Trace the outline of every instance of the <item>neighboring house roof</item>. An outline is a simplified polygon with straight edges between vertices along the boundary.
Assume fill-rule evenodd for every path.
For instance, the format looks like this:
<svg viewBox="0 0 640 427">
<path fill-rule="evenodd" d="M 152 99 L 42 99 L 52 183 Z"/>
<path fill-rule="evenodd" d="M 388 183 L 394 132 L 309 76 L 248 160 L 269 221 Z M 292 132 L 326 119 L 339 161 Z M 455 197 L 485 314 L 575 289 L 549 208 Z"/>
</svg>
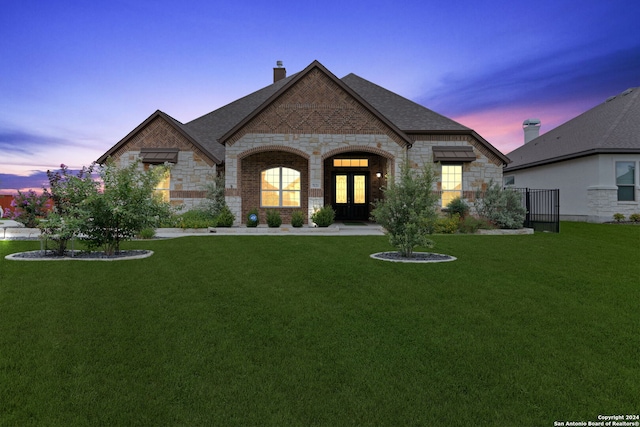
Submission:
<svg viewBox="0 0 640 427">
<path fill-rule="evenodd" d="M 503 171 L 508 172 L 547 164 L 595 154 L 634 153 L 640 153 L 640 87 L 629 89 L 550 131 L 534 139 L 510 153 L 509 157 L 513 162 Z"/>
<path fill-rule="evenodd" d="M 412 141 L 407 134 L 467 134 L 474 137 L 505 164 L 509 163 L 509 159 L 503 154 L 471 129 L 405 98 L 353 74 L 348 75 L 341 79 L 337 78 L 318 61 L 314 61 L 302 71 L 285 78 L 185 124 L 181 123 L 165 113 L 157 111 L 102 156 L 97 162 L 103 162 L 159 114 L 218 164 L 224 160 L 225 152 L 224 142 L 248 121 L 262 111 L 289 88 L 314 68 L 318 68 L 328 75 L 332 80 L 383 122 L 410 146 Z"/>
</svg>

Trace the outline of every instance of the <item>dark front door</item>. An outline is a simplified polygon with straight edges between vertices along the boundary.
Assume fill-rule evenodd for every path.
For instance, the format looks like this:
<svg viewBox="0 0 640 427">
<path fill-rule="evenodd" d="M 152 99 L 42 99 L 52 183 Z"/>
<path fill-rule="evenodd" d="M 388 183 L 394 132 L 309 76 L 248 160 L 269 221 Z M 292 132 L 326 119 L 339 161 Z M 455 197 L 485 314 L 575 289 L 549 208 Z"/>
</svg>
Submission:
<svg viewBox="0 0 640 427">
<path fill-rule="evenodd" d="M 365 172 L 342 172 L 333 174 L 333 207 L 336 213 L 336 220 L 368 220 L 369 213 L 368 204 L 368 196 L 369 174 Z"/>
</svg>

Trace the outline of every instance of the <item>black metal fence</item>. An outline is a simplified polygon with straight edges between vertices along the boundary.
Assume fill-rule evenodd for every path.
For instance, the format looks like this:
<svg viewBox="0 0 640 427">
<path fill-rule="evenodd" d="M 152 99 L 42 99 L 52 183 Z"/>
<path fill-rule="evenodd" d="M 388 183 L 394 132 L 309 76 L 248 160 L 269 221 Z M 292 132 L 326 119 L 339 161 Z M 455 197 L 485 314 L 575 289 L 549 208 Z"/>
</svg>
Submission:
<svg viewBox="0 0 640 427">
<path fill-rule="evenodd" d="M 512 188 L 522 194 L 522 202 L 527 212 L 525 220 L 524 227 L 532 228 L 536 231 L 542 231 L 558 233 L 560 229 L 559 198 L 559 189 L 540 189 L 518 188 Z"/>
</svg>

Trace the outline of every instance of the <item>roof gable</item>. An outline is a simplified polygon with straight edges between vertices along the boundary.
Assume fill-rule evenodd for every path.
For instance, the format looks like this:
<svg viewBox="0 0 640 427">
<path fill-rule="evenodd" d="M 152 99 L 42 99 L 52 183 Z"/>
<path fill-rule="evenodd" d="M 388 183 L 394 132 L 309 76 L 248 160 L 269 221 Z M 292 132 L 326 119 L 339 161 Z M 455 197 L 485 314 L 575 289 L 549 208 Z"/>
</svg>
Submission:
<svg viewBox="0 0 640 427">
<path fill-rule="evenodd" d="M 627 90 L 580 115 L 534 139 L 508 154 L 512 162 L 504 171 L 511 171 L 595 154 L 618 153 L 640 153 L 640 88 L 636 87 Z"/>
<path fill-rule="evenodd" d="M 402 131 L 318 62 L 315 61 L 304 70 L 293 77 L 252 112 L 220 138 L 221 143 L 232 144 L 247 133 L 329 133 L 352 134 L 385 134 L 402 146 L 411 145 L 411 141 Z"/>
<path fill-rule="evenodd" d="M 172 130 L 179 139 L 186 140 L 187 144 L 191 144 L 199 152 L 212 163 L 221 164 L 224 158 L 224 152 L 222 149 L 222 156 L 218 157 L 209 150 L 202 146 L 195 135 L 181 123 L 164 112 L 157 110 L 126 136 L 112 147 L 96 161 L 103 164 L 110 157 L 118 157 L 122 150 L 132 145 L 139 149 L 144 145 L 152 144 L 154 147 L 146 146 L 144 148 L 177 148 L 184 143 L 179 141 L 175 138 L 170 142 L 165 135 L 156 138 L 153 134 L 160 132 L 164 134 Z M 148 141 L 142 142 L 143 139 L 160 140 L 157 144 Z M 159 126 L 158 119 L 164 124 Z"/>
</svg>

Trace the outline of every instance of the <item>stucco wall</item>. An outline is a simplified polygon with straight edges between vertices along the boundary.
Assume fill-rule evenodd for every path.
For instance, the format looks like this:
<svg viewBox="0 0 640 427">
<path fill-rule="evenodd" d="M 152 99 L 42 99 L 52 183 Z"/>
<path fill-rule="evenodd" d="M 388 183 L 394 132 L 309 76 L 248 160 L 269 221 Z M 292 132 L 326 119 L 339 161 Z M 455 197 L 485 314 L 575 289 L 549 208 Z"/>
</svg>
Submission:
<svg viewBox="0 0 640 427">
<path fill-rule="evenodd" d="M 505 177 L 510 176 L 515 176 L 514 187 L 524 187 L 540 189 L 560 189 L 560 211 L 561 219 L 582 221 L 599 222 L 611 221 L 614 213 L 622 213 L 626 216 L 640 211 L 640 188 L 638 184 L 638 170 L 640 166 L 640 155 L 606 154 L 585 157 L 523 170 L 505 173 Z M 615 161 L 636 161 L 636 202 L 617 201 L 617 188 L 615 178 Z"/>
</svg>

